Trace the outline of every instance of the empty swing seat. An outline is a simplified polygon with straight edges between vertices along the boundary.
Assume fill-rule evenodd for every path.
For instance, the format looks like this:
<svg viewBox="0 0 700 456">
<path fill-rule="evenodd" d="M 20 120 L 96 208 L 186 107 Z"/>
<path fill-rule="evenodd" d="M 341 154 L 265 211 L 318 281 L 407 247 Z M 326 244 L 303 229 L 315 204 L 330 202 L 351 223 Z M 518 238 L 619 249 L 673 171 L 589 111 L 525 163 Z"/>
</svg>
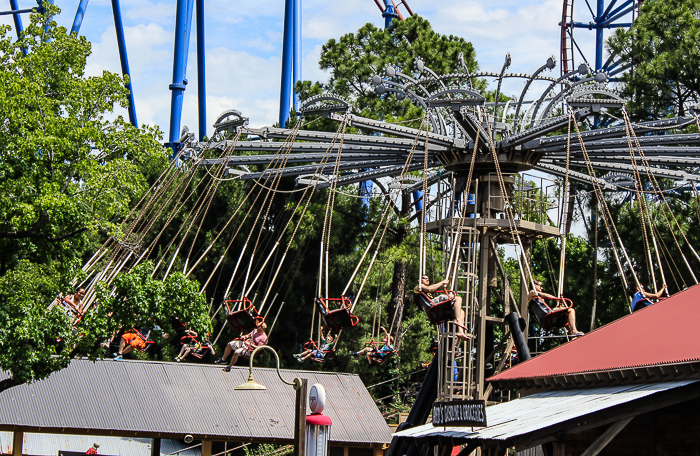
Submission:
<svg viewBox="0 0 700 456">
<path fill-rule="evenodd" d="M 359 322 L 359 318 L 351 314 L 350 310 L 352 306 L 350 299 L 343 296 L 340 298 L 329 298 L 317 297 L 315 302 L 317 307 L 328 327 L 330 331 L 336 333 L 342 329 L 353 327 Z M 340 308 L 332 311 L 328 308 L 328 302 L 336 302 L 340 304 Z"/>
<path fill-rule="evenodd" d="M 414 293 L 414 300 L 419 309 L 425 313 L 432 325 L 438 325 L 456 318 L 454 309 L 455 295 L 452 291 L 446 290 L 445 294 L 443 294 L 444 300 L 437 302 L 432 301 L 425 292 Z"/>
<path fill-rule="evenodd" d="M 552 309 L 541 299 L 532 299 L 528 306 L 529 311 L 535 316 L 543 329 L 547 331 L 560 328 L 564 328 L 568 326 L 568 310 L 574 306 L 571 300 L 566 298 L 559 299 L 564 302 L 564 306 Z"/>
<path fill-rule="evenodd" d="M 227 311 L 227 322 L 232 326 L 235 331 L 244 332 L 250 331 L 256 328 L 264 321 L 264 318 L 260 316 L 256 308 L 253 306 L 251 301 L 245 296 L 242 300 L 226 300 L 225 303 Z M 231 307 L 235 308 L 238 303 L 242 303 L 242 309 L 237 311 L 231 311 Z"/>
</svg>

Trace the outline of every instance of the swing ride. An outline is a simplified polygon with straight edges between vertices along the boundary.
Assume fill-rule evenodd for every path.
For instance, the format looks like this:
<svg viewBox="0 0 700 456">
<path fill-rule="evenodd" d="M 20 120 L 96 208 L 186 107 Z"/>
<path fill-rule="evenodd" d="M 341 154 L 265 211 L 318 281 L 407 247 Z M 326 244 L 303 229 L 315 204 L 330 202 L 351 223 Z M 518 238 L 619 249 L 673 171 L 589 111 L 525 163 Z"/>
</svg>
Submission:
<svg viewBox="0 0 700 456">
<path fill-rule="evenodd" d="M 645 243 L 666 283 L 658 246 L 666 247 L 652 223 L 646 195 L 655 197 L 669 226 L 679 226 L 664 193 L 669 189 L 694 191 L 699 175 L 686 168 L 700 162 L 700 139 L 696 133 L 677 133 L 687 127 L 700 125 L 697 115 L 632 123 L 623 108 L 625 101 L 606 85 L 607 75 L 582 65 L 558 78 L 544 74 L 557 66 L 553 57 L 532 74 L 509 73 L 510 55 L 499 72 L 469 73 L 462 60 L 459 73 L 439 75 L 417 60 L 411 69 L 389 68 L 372 79 L 378 95 L 409 99 L 426 113 L 418 129 L 353 115 L 351 103 L 330 93 L 308 99 L 301 109 L 301 120 L 290 128 L 252 128 L 239 111 L 227 111 L 215 123 L 223 128 L 204 144 L 183 130 L 178 156 L 131 213 L 118 236 L 109 239 L 85 266 L 85 310 L 95 304 L 94 283 L 111 283 L 117 275 L 148 259 L 156 262 L 152 275 L 164 281 L 176 265 L 186 277 L 204 265 L 211 270 L 200 292 L 224 302 L 229 324 L 238 331 L 247 331 L 264 320 L 263 311 L 274 304 L 269 295 L 281 284 L 280 271 L 294 269 L 286 258 L 314 194 L 327 188 L 315 299 L 316 310 L 336 339 L 360 320 L 354 312 L 379 253 L 394 210 L 396 197 L 422 189 L 423 207 L 410 217 L 419 235 L 418 262 L 421 275 L 428 270 L 427 245 L 439 241 L 446 255 L 442 266 L 448 284 L 442 306 L 424 294 L 419 282 L 416 298 L 432 324 L 438 326 L 439 399 L 496 399 L 484 379 L 504 369 L 514 345 L 504 318 L 513 311 L 528 314 L 528 289 L 534 288 L 528 256 L 534 242 L 561 237 L 561 257 L 557 296 L 563 296 L 566 237 L 571 218 L 569 187 L 575 181 L 591 187 L 612 244 L 611 250 L 626 286 L 628 273 L 639 283 L 607 205 L 603 192 L 634 192 L 639 203 Z M 340 187 L 385 178 L 373 197 L 381 198 L 379 218 L 358 263 L 342 291 L 329 284 L 330 233 L 332 229 L 335 199 Z M 193 249 L 220 183 L 229 180 L 247 182 L 231 215 L 205 247 Z M 519 296 L 514 295 L 498 251 L 503 246 L 514 249 L 522 284 Z M 190 199 L 196 198 L 193 208 L 164 248 L 155 249 L 171 221 Z M 336 133 L 300 129 L 312 115 L 338 121 Z M 520 96 L 501 102 L 500 89 L 505 79 L 521 79 L 525 84 Z M 494 101 L 489 101 L 474 87 L 477 80 L 494 77 L 497 84 Z M 683 246 L 700 259 L 682 232 L 672 240 L 694 279 Z M 217 287 L 226 260 L 232 260 L 232 275 L 223 279 L 227 286 Z M 287 198 L 288 203 L 279 215 L 271 212 L 275 198 Z M 248 232 L 238 253 L 231 250 L 245 223 Z M 217 259 L 205 260 L 217 240 L 225 245 Z M 464 319 L 457 322 L 453 302 L 459 297 L 463 303 Z M 594 120 L 612 120 L 607 128 L 589 129 Z M 475 337 L 462 341 L 456 334 L 465 327 Z M 196 176 L 203 176 L 195 185 L 196 192 L 184 192 Z M 358 128 L 361 133 L 347 133 L 347 127 Z M 217 153 L 219 158 L 205 158 L 205 154 Z M 545 173 L 562 181 L 542 177 Z M 235 289 L 239 298 L 230 299 Z"/>
</svg>

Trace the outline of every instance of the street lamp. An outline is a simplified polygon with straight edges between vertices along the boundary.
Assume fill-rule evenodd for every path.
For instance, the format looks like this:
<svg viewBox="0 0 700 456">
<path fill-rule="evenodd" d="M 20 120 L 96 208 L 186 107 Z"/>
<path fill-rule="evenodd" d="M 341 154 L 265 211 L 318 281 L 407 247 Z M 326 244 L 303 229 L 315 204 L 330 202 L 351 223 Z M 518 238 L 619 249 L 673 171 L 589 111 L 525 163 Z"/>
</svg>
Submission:
<svg viewBox="0 0 700 456">
<path fill-rule="evenodd" d="M 266 390 L 267 387 L 254 381 L 253 374 L 253 360 L 257 352 L 263 349 L 267 349 L 273 353 L 276 359 L 276 371 L 281 381 L 285 384 L 292 386 L 296 392 L 295 409 L 294 442 L 295 456 L 305 456 L 306 411 L 307 379 L 298 378 L 294 378 L 293 382 L 288 382 L 281 376 L 279 356 L 274 349 L 266 345 L 262 345 L 254 349 L 250 356 L 249 371 L 249 376 L 246 382 L 234 388 L 236 390 Z"/>
</svg>

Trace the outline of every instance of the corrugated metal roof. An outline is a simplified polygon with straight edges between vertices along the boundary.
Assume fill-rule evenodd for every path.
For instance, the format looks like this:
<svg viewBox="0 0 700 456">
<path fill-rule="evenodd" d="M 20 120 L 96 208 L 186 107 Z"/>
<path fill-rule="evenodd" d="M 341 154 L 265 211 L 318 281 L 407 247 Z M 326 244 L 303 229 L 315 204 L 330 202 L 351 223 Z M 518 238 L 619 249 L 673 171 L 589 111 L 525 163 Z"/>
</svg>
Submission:
<svg viewBox="0 0 700 456">
<path fill-rule="evenodd" d="M 700 321 L 700 285 L 695 285 L 660 302 L 615 321 L 579 338 L 515 366 L 487 380 L 498 381 L 547 377 L 596 372 L 681 363 L 695 362 L 700 360 L 700 332 L 682 327 L 684 321 Z"/>
<path fill-rule="evenodd" d="M 508 402 L 486 407 L 487 427 L 438 427 L 428 424 L 402 431 L 393 435 L 400 437 L 421 438 L 439 436 L 475 440 L 492 440 L 507 441 L 573 419 L 584 416 L 657 393 L 697 382 L 699 380 L 686 380 L 640 385 L 630 385 L 583 389 L 562 390 L 538 393 Z"/>
<path fill-rule="evenodd" d="M 254 439 L 281 440 L 291 443 L 293 436 L 295 390 L 280 381 L 274 369 L 254 368 L 255 380 L 269 388 L 263 391 L 234 391 L 235 387 L 245 382 L 248 376 L 248 368 L 235 368 L 229 373 L 223 372 L 220 366 L 209 365 L 140 361 L 103 361 L 73 360 L 67 368 L 52 374 L 45 380 L 17 386 L 0 392 L 0 426 L 13 425 L 49 429 L 123 431 L 185 435 L 207 435 L 213 440 Z M 324 384 L 328 398 L 325 412 L 333 421 L 330 438 L 333 443 L 361 443 L 382 444 L 391 442 L 390 431 L 368 392 L 357 375 L 343 373 L 282 370 L 282 376 L 289 381 L 296 377 L 307 378 L 309 387 L 315 383 Z"/>
<path fill-rule="evenodd" d="M 118 437 L 86 435 L 54 434 L 25 433 L 23 443 L 23 454 L 35 456 L 55 456 L 61 450 L 80 452 L 84 452 L 92 446 L 94 442 L 100 442 L 99 453 L 117 456 L 151 456 L 151 439 L 145 438 Z M 164 456 L 192 446 L 175 440 L 163 439 L 161 443 L 161 455 Z M 0 454 L 12 454 L 13 433 L 9 432 L 0 432 Z M 201 447 L 200 447 L 181 452 L 179 456 L 201 456 Z"/>
</svg>

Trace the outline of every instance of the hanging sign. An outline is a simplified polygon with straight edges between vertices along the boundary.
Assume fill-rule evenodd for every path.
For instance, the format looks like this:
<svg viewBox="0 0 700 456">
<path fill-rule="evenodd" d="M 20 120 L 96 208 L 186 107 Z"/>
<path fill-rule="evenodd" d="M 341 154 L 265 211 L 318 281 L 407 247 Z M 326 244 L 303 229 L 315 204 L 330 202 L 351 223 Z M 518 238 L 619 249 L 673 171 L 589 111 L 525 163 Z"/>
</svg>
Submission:
<svg viewBox="0 0 700 456">
<path fill-rule="evenodd" d="M 432 422 L 434 426 L 472 426 L 487 427 L 486 421 L 485 400 L 463 400 L 461 401 L 437 402 L 433 404 Z"/>
</svg>

